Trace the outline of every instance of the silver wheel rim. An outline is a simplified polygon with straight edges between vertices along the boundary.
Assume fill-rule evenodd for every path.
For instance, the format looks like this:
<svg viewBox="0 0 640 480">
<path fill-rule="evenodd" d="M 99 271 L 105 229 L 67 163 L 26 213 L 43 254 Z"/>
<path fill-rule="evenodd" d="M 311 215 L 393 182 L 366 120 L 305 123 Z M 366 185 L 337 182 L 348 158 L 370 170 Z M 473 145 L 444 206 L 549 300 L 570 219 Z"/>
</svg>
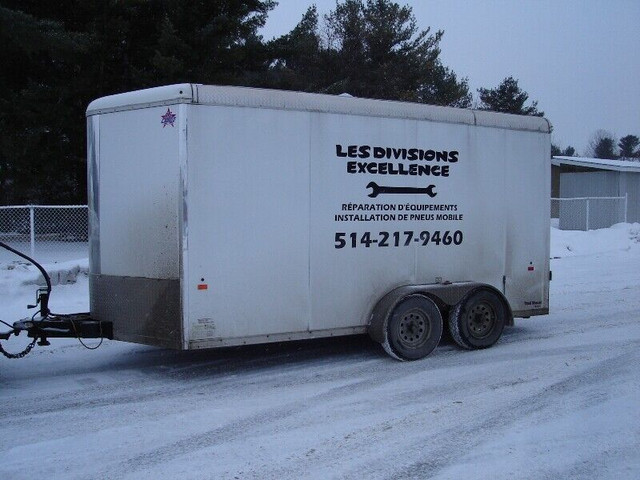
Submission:
<svg viewBox="0 0 640 480">
<path fill-rule="evenodd" d="M 414 309 L 405 313 L 400 320 L 398 327 L 399 339 L 402 344 L 407 347 L 414 348 L 423 344 L 428 338 L 430 334 L 430 325 L 427 317 L 424 312 L 418 309 Z"/>
<path fill-rule="evenodd" d="M 493 329 L 496 322 L 496 314 L 492 306 L 488 303 L 484 302 L 480 302 L 473 306 L 469 311 L 467 315 L 467 327 L 470 335 L 473 337 L 478 339 L 483 338 L 489 335 Z"/>
</svg>

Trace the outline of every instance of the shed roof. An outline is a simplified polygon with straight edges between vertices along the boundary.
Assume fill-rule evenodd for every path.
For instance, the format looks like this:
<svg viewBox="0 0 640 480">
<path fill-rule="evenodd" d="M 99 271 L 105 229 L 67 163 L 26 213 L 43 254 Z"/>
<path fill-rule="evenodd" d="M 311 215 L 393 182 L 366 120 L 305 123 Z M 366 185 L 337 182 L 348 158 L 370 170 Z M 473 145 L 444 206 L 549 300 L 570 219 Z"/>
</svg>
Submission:
<svg viewBox="0 0 640 480">
<path fill-rule="evenodd" d="M 551 161 L 552 165 L 561 166 L 566 165 L 587 168 L 591 168 L 597 170 L 605 170 L 627 172 L 635 172 L 640 173 L 640 162 L 636 162 L 623 160 L 614 160 L 594 158 L 580 157 L 554 156 Z"/>
</svg>

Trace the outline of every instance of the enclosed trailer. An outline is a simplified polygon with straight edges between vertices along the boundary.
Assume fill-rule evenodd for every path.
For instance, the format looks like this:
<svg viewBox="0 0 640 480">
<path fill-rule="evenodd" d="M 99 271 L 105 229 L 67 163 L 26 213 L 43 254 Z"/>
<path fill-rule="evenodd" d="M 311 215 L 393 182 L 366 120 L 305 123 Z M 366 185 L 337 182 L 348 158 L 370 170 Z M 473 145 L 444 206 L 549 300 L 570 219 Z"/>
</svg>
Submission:
<svg viewBox="0 0 640 480">
<path fill-rule="evenodd" d="M 115 339 L 182 349 L 194 349 L 368 333 L 394 356 L 406 359 L 421 358 L 437 345 L 444 325 L 463 348 L 481 348 L 493 344 L 513 318 L 548 313 L 550 176 L 550 139 L 548 122 L 543 118 L 349 97 L 235 87 L 180 84 L 105 97 L 92 102 L 87 109 L 90 224 L 90 279 L 91 317 L 112 324 Z"/>
</svg>

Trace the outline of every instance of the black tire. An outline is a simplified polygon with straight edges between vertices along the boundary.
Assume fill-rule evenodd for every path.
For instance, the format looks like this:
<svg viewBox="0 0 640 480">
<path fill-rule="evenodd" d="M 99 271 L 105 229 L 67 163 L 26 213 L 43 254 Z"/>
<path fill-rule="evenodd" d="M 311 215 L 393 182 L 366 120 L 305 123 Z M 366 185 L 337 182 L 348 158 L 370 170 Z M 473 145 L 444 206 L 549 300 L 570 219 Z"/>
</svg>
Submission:
<svg viewBox="0 0 640 480">
<path fill-rule="evenodd" d="M 394 309 L 387 323 L 387 341 L 384 346 L 391 355 L 402 360 L 415 360 L 423 358 L 430 354 L 437 346 L 441 338 L 443 329 L 443 319 L 437 306 L 430 298 L 420 295 L 410 295 L 399 302 Z"/>
<path fill-rule="evenodd" d="M 501 336 L 507 320 L 508 311 L 501 297 L 496 293 L 488 289 L 480 289 L 473 292 L 459 302 L 450 312 L 448 323 L 451 336 L 458 345 L 466 349 L 478 349 L 487 348 L 495 344 Z"/>
</svg>

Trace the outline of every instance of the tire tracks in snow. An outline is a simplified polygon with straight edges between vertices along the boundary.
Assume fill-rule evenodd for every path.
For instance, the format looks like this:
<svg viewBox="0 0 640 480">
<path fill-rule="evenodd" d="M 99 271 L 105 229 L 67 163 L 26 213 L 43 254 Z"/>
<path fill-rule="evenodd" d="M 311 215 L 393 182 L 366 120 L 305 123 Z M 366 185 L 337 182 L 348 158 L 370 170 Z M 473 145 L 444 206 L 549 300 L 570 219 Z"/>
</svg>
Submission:
<svg viewBox="0 0 640 480">
<path fill-rule="evenodd" d="M 313 463 L 315 474 L 309 477 L 309 458 L 301 453 L 288 459 L 285 465 L 276 465 L 268 470 L 243 470 L 244 478 L 338 478 L 343 479 L 380 478 L 397 480 L 430 478 L 460 460 L 460 456 L 477 446 L 485 432 L 497 435 L 513 423 L 541 412 L 559 416 L 561 412 L 553 413 L 553 409 L 564 396 L 581 389 L 587 390 L 601 382 L 603 376 L 621 375 L 621 370 L 629 368 L 640 355 L 633 350 L 633 345 L 627 345 L 631 351 L 599 361 L 594 365 L 549 383 L 543 383 L 535 394 L 524 394 L 514 402 L 507 400 L 500 403 L 491 403 L 491 409 L 483 411 L 483 416 L 478 418 L 472 413 L 460 415 L 460 410 L 446 409 L 453 392 L 459 392 L 460 403 L 470 403 L 479 392 L 473 391 L 465 395 L 465 384 L 457 383 L 450 388 L 435 387 L 431 392 L 431 398 L 426 398 L 424 389 L 417 390 L 405 401 L 414 403 L 416 410 L 401 417 L 380 418 L 378 422 L 370 426 L 353 430 L 344 438 L 328 437 L 313 449 Z M 452 424 L 434 434 L 429 429 L 430 410 L 435 407 L 443 410 L 442 414 L 451 415 Z M 402 435 L 403 426 L 415 429 L 417 419 L 424 421 L 424 434 L 410 439 Z M 402 465 L 402 458 L 427 458 L 426 459 Z M 439 395 L 448 400 L 439 403 L 428 403 L 437 400 Z M 505 388 L 516 387 L 524 382 L 517 382 L 513 385 L 506 383 Z M 358 460 L 354 461 L 354 453 Z"/>
<path fill-rule="evenodd" d="M 490 431 L 495 435 L 502 429 L 517 421 L 543 411 L 551 417 L 559 417 L 562 413 L 552 407 L 558 405 L 565 395 L 582 389 L 586 390 L 602 382 L 602 378 L 608 378 L 609 383 L 614 376 L 621 376 L 624 370 L 638 364 L 640 357 L 637 346 L 629 345 L 630 351 L 600 361 L 594 366 L 552 383 L 533 395 L 526 395 L 514 403 L 509 405 L 509 409 L 495 408 L 483 421 L 473 422 L 468 426 L 460 425 L 439 433 L 436 438 L 424 438 L 430 443 L 434 443 L 439 446 L 428 454 L 432 459 L 418 461 L 404 467 L 398 472 L 385 478 L 391 480 L 402 480 L 431 478 L 448 466 L 457 463 L 460 459 L 454 452 L 469 452 L 479 443 L 477 439 L 481 432 Z M 417 457 L 422 446 L 414 445 L 414 449 Z"/>
<path fill-rule="evenodd" d="M 411 376 L 424 374 L 425 370 L 443 368 L 436 362 L 429 363 L 435 356 L 421 362 L 401 363 L 384 357 L 377 359 L 354 359 L 355 363 L 340 364 L 334 361 L 322 367 L 326 369 L 321 376 L 304 379 L 304 374 L 314 370 L 314 365 L 307 363 L 297 366 L 298 376 L 290 371 L 283 372 L 278 368 L 269 380 L 255 384 L 252 389 L 257 392 L 270 388 L 281 388 L 287 384 L 296 385 L 317 383 L 323 390 L 314 395 L 286 402 L 202 433 L 155 448 L 114 465 L 110 465 L 104 472 L 104 477 L 116 475 L 130 474 L 183 456 L 192 454 L 241 439 L 249 432 L 257 430 L 272 432 L 279 430 L 286 419 L 290 419 L 302 414 L 313 408 L 350 397 L 361 397 L 363 393 L 373 391 L 392 382 L 396 382 Z M 452 393 L 463 387 L 458 381 L 436 387 L 439 393 Z M 251 396 L 253 392 L 247 391 L 246 378 L 241 382 L 245 387 L 244 395 Z M 342 385 L 326 388 L 325 383 L 343 382 Z M 227 385 L 225 392 L 232 391 Z"/>
</svg>

